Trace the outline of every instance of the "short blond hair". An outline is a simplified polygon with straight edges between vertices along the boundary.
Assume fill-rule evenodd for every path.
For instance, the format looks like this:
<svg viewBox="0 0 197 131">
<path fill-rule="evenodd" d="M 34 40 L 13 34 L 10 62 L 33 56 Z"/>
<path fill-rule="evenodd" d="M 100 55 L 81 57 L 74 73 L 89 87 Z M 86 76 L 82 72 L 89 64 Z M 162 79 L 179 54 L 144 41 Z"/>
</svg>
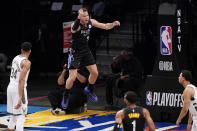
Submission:
<svg viewBox="0 0 197 131">
<path fill-rule="evenodd" d="M 82 11 L 84 12 L 88 12 L 88 9 L 84 7 L 80 9 L 84 10 Z"/>
</svg>

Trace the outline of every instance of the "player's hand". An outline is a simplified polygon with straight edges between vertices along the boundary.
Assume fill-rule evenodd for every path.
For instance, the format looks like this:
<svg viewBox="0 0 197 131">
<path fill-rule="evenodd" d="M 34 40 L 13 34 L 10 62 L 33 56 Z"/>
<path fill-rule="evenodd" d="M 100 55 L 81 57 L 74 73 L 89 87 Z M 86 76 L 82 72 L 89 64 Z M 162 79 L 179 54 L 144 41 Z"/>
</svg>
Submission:
<svg viewBox="0 0 197 131">
<path fill-rule="evenodd" d="M 120 26 L 120 22 L 118 21 L 114 21 L 113 24 L 115 26 Z"/>
<path fill-rule="evenodd" d="M 187 131 L 191 131 L 191 126 L 192 128 L 191 124 L 188 124 L 187 127 Z"/>
<path fill-rule="evenodd" d="M 181 122 L 181 120 L 177 119 L 176 124 L 178 127 Z"/>
<path fill-rule="evenodd" d="M 79 9 L 78 14 L 78 19 L 82 18 L 81 17 L 82 14 L 83 16 L 83 10 L 81 9 Z"/>
<path fill-rule="evenodd" d="M 22 102 L 22 98 L 19 98 L 17 105 L 13 108 L 16 109 L 17 109 L 21 107 Z"/>
<path fill-rule="evenodd" d="M 63 69 L 66 70 L 67 70 L 68 66 L 67 68 L 67 64 L 64 64 Z"/>
</svg>

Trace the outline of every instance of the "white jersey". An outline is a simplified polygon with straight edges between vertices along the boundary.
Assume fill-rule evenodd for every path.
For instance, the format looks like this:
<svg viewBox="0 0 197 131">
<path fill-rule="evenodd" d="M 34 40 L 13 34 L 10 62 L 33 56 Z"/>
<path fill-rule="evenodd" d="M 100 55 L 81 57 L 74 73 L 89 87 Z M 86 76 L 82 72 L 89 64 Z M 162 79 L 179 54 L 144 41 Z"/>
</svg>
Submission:
<svg viewBox="0 0 197 131">
<path fill-rule="evenodd" d="M 189 106 L 189 110 L 191 114 L 193 119 L 194 119 L 194 116 L 196 120 L 197 116 L 197 89 L 194 85 L 190 84 L 188 84 L 187 87 L 193 88 L 195 92 L 194 94 L 194 98 L 191 98 L 191 101 Z"/>
<path fill-rule="evenodd" d="M 19 82 L 19 80 L 21 69 L 21 63 L 22 61 L 28 59 L 26 57 L 19 55 L 18 55 L 13 59 L 12 64 L 10 78 L 10 83 L 14 82 L 17 83 Z M 25 82 L 25 88 L 27 84 L 28 74 L 29 76 L 29 70 L 26 75 Z"/>
<path fill-rule="evenodd" d="M 26 75 L 24 87 L 22 101 L 22 106 L 17 109 L 13 108 L 17 105 L 19 97 L 19 89 L 18 87 L 19 83 L 19 79 L 21 71 L 21 65 L 22 61 L 27 59 L 26 57 L 19 55 L 18 55 L 13 59 L 12 64 L 10 78 L 10 82 L 7 89 L 7 112 L 13 114 L 17 115 L 20 114 L 26 114 L 27 112 L 27 104 L 28 106 L 27 93 L 26 87 L 27 85 L 27 81 L 29 73 L 30 70 L 29 69 Z"/>
</svg>

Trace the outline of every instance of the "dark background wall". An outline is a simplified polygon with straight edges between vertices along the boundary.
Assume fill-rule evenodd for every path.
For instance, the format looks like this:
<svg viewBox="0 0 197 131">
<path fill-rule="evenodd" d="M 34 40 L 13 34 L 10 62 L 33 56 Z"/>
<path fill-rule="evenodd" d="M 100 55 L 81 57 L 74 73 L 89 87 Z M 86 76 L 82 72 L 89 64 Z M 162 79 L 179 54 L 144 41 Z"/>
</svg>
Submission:
<svg viewBox="0 0 197 131">
<path fill-rule="evenodd" d="M 58 2 L 58 0 L 14 0 L 10 1 L 1 1 L 1 17 L 0 32 L 1 40 L 0 53 L 5 53 L 8 57 L 8 64 L 10 64 L 13 57 L 20 53 L 20 43 L 24 41 L 30 41 L 33 45 L 32 54 L 30 58 L 32 62 L 32 67 L 33 73 L 37 74 L 41 72 L 56 72 L 60 70 L 64 59 L 64 55 L 62 52 L 62 22 L 67 21 L 73 20 L 77 17 L 71 10 L 73 4 L 78 4 L 81 2 L 78 0 L 64 0 L 62 10 L 58 11 L 52 11 L 51 6 L 53 2 Z M 126 14 L 126 12 L 130 12 L 134 13 L 144 9 L 148 9 L 148 13 L 153 14 L 157 13 L 159 5 L 167 0 L 145 0 L 132 1 L 132 4 L 128 4 L 128 0 L 121 1 L 119 0 L 104 0 L 107 7 L 105 13 L 108 14 L 108 21 L 116 18 L 121 20 L 120 15 Z M 195 37 L 191 37 L 196 35 L 195 28 L 197 27 L 196 18 L 196 11 L 195 7 L 196 3 L 192 0 L 189 6 L 191 6 L 191 12 L 188 13 L 189 27 L 193 28 L 190 34 L 190 39 L 193 38 L 191 42 L 191 48 L 187 50 L 190 51 L 191 49 L 191 59 L 193 66 L 194 73 L 196 70 L 196 41 Z M 84 5 L 90 8 L 95 1 L 88 0 L 84 0 Z M 43 35 L 39 36 L 39 28 L 41 31 Z M 153 33 L 153 39 L 157 35 Z M 183 3 L 188 0 L 182 0 Z M 146 26 L 155 26 L 150 24 Z M 175 0 L 170 2 L 178 2 Z"/>
</svg>

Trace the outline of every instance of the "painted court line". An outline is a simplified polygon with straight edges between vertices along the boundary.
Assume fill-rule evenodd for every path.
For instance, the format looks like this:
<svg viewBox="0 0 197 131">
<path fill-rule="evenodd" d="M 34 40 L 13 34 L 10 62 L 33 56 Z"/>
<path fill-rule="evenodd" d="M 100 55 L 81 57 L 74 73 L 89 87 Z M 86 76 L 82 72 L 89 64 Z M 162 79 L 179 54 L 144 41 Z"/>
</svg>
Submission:
<svg viewBox="0 0 197 131">
<path fill-rule="evenodd" d="M 49 97 L 47 96 L 39 96 L 41 97 L 36 97 L 28 99 L 28 101 L 32 101 L 44 98 Z"/>
<path fill-rule="evenodd" d="M 84 130 L 89 128 L 98 127 L 104 125 L 112 124 L 116 121 L 109 121 L 107 122 L 98 124 L 90 125 L 82 125 L 84 126 L 76 129 L 70 130 L 73 131 L 77 131 Z M 89 124 L 89 123 L 88 122 L 88 124 Z"/>
<path fill-rule="evenodd" d="M 179 126 L 175 125 L 173 126 L 169 126 L 156 129 L 156 131 L 164 131 L 170 129 L 172 129 L 177 127 Z"/>
<path fill-rule="evenodd" d="M 7 128 L 1 128 L 0 126 L 0 131 L 7 131 L 9 129 Z M 32 130 L 28 130 L 24 129 L 24 131 L 32 131 Z M 39 130 L 33 130 L 35 131 L 41 131 Z"/>
</svg>

